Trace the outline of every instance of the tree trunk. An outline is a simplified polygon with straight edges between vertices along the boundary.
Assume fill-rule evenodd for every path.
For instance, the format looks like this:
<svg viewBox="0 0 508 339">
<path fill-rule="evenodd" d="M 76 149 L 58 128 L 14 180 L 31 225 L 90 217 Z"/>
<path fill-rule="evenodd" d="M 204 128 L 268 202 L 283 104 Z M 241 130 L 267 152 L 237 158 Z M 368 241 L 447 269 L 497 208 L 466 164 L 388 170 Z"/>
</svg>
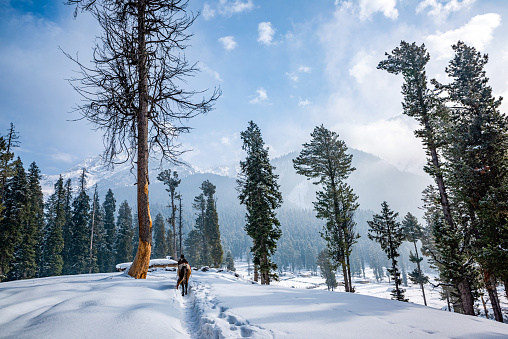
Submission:
<svg viewBox="0 0 508 339">
<path fill-rule="evenodd" d="M 345 292 L 350 292 L 350 287 L 348 278 L 347 269 L 345 261 L 345 258 L 342 258 L 341 263 L 344 280 L 344 281 Z"/>
<path fill-rule="evenodd" d="M 504 281 L 504 286 L 506 298 L 508 299 L 508 276 L 505 276 Z"/>
<path fill-rule="evenodd" d="M 149 207 L 149 200 L 148 155 L 148 80 L 147 59 L 145 35 L 145 14 L 146 4 L 142 1 L 138 1 L 138 29 L 139 57 L 138 61 L 139 79 L 139 106 L 137 114 L 137 139 L 138 143 L 137 148 L 137 193 L 139 236 L 139 243 L 135 258 L 129 270 L 128 274 L 137 279 L 145 279 L 148 271 L 151 253 L 152 239 L 152 222 Z"/>
<path fill-rule="evenodd" d="M 259 278 L 258 266 L 257 264 L 253 264 L 254 268 L 254 281 L 258 282 Z"/>
<path fill-rule="evenodd" d="M 422 279 L 421 267 L 420 265 L 419 256 L 417 248 L 416 241 L 413 241 L 414 244 L 417 261 L 417 266 L 420 279 Z M 424 302 L 424 305 L 427 306 L 426 297 L 423 283 L 420 283 L 421 288 Z"/>
<path fill-rule="evenodd" d="M 349 287 L 349 292 L 354 293 L 354 290 L 352 285 L 351 272 L 350 266 L 349 255 L 347 255 L 346 258 L 346 262 L 347 276 Z"/>
<path fill-rule="evenodd" d="M 499 301 L 497 290 L 495 283 L 495 277 L 489 271 L 483 270 L 484 281 L 490 300 L 493 311 L 495 320 L 499 322 L 503 322 L 503 317 Z"/>
<path fill-rule="evenodd" d="M 460 293 L 461 297 L 462 306 L 464 313 L 464 314 L 469 315 L 475 316 L 474 307 L 474 300 L 472 296 L 470 284 L 468 280 L 467 279 L 463 279 L 463 280 L 459 282 L 457 287 Z"/>
</svg>

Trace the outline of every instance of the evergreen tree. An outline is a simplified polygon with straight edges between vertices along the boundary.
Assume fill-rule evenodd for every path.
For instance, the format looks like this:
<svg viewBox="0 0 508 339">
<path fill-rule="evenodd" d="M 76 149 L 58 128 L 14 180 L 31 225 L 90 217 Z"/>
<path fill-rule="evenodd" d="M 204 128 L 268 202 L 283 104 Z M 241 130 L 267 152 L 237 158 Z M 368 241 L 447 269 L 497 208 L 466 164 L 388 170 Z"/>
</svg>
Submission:
<svg viewBox="0 0 508 339">
<path fill-rule="evenodd" d="M 420 264 L 423 259 L 424 258 L 419 256 L 417 246 L 417 241 L 422 239 L 424 235 L 422 227 L 418 222 L 417 218 L 410 213 L 407 213 L 402 222 L 403 231 L 404 235 L 406 241 L 412 242 L 414 246 L 415 254 L 410 251 L 410 261 L 416 264 L 417 266 L 413 271 L 408 274 L 412 282 L 420 285 L 422 292 L 424 303 L 426 307 L 427 305 L 424 287 L 423 285 L 427 283 L 429 279 L 425 276 L 421 270 Z"/>
<path fill-rule="evenodd" d="M 358 197 L 353 192 L 352 188 L 344 182 L 355 168 L 351 166 L 352 155 L 347 154 L 347 148 L 344 142 L 338 138 L 338 134 L 327 129 L 322 125 L 315 128 L 311 136 L 311 142 L 303 144 L 303 148 L 298 157 L 292 161 L 298 174 L 307 176 L 308 180 L 315 179 L 314 184 L 321 185 L 322 189 L 316 193 L 316 201 L 314 205 L 318 218 L 327 220 L 323 236 L 327 243 L 328 249 L 336 265 L 341 265 L 344 276 L 344 284 L 346 292 L 353 292 L 349 260 L 353 245 L 359 237 L 355 230 L 354 213 L 359 206 L 357 202 Z"/>
<path fill-rule="evenodd" d="M 170 224 L 174 235 L 173 240 L 174 242 L 172 248 L 174 249 L 173 256 L 174 258 L 178 257 L 176 252 L 177 248 L 176 225 L 176 210 L 175 199 L 177 195 L 176 193 L 176 189 L 181 182 L 178 178 L 178 173 L 174 170 L 172 174 L 170 170 L 166 170 L 162 172 L 157 176 L 158 180 L 163 182 L 167 186 L 166 190 L 170 195 L 170 201 L 171 215 Z"/>
<path fill-rule="evenodd" d="M 223 256 L 218 219 L 218 215 L 216 209 L 216 203 L 214 196 L 216 186 L 207 180 L 202 183 L 201 188 L 206 199 L 206 205 L 204 223 L 204 231 L 205 237 L 209 251 L 209 259 L 212 267 L 219 267 L 222 262 Z"/>
<path fill-rule="evenodd" d="M 78 196 L 74 199 L 73 204 L 71 239 L 69 258 L 70 262 L 70 274 L 79 274 L 88 273 L 90 267 L 89 263 L 90 255 L 90 223 L 91 219 L 90 210 L 90 198 L 86 192 L 86 172 L 84 168 L 80 177 Z"/>
<path fill-rule="evenodd" d="M 62 231 L 62 235 L 64 240 L 64 247 L 62 253 L 62 257 L 64 262 L 62 272 L 62 274 L 67 275 L 72 274 L 72 264 L 73 266 L 72 257 L 72 239 L 73 219 L 72 202 L 73 204 L 71 179 L 67 179 L 64 186 L 64 223 L 61 227 Z"/>
<path fill-rule="evenodd" d="M 201 256 L 203 252 L 202 249 L 202 236 L 197 229 L 192 229 L 188 234 L 184 241 L 185 253 L 187 260 L 195 266 L 199 267 L 203 265 L 203 260 Z"/>
<path fill-rule="evenodd" d="M 317 258 L 317 265 L 319 266 L 321 275 L 325 280 L 328 290 L 334 290 L 338 285 L 335 274 L 335 270 L 334 266 L 331 262 L 330 253 L 329 255 L 328 249 L 323 249 L 319 254 Z"/>
<path fill-rule="evenodd" d="M 24 234 L 27 216 L 27 202 L 28 198 L 26 173 L 19 157 L 14 163 L 14 176 L 8 179 L 5 184 L 4 197 L 4 203 L 5 209 L 3 218 L 0 222 L 0 280 L 12 280 L 20 278 L 20 260 L 19 253 L 22 249 L 22 242 Z"/>
<path fill-rule="evenodd" d="M 29 279 L 37 276 L 40 253 L 41 238 L 44 225 L 44 206 L 43 195 L 40 183 L 41 176 L 40 171 L 34 161 L 29 168 L 27 178 L 27 196 L 22 228 L 22 238 L 16 254 L 18 265 L 16 271 L 16 279 Z"/>
<path fill-rule="evenodd" d="M 152 253 L 154 258 L 165 258 L 168 253 L 165 231 L 165 224 L 163 216 L 159 213 L 156 217 L 154 223 L 153 229 L 154 235 L 154 248 Z"/>
<path fill-rule="evenodd" d="M 92 200 L 90 227 L 90 241 L 89 264 L 89 273 L 96 273 L 100 272 L 99 267 L 99 260 L 98 256 L 104 248 L 104 222 L 103 224 L 104 215 L 103 210 L 100 204 L 97 184 L 95 185 L 94 194 Z"/>
<path fill-rule="evenodd" d="M 13 123 L 11 123 L 6 136 L 4 137 L 0 137 L 0 204 L 2 204 L 5 197 L 5 188 L 8 178 L 12 177 L 15 173 L 15 169 L 16 165 L 13 160 L 14 156 L 13 148 L 19 147 L 19 133 L 15 131 Z"/>
<path fill-rule="evenodd" d="M 98 255 L 98 261 L 99 268 L 101 272 L 113 272 L 115 269 L 115 254 L 114 249 L 116 237 L 115 219 L 116 205 L 116 201 L 113 193 L 111 189 L 108 189 L 103 205 L 104 215 L 104 238 L 103 243 L 104 245 Z"/>
<path fill-rule="evenodd" d="M 139 242 L 139 227 L 137 227 L 138 223 L 138 215 L 139 214 L 135 213 L 133 219 L 133 229 L 134 235 L 132 241 L 132 257 L 134 258 L 136 254 L 137 249 Z M 167 240 L 167 235 L 166 238 Z"/>
<path fill-rule="evenodd" d="M 415 135 L 422 139 L 429 161 L 425 169 L 435 180 L 439 194 L 438 202 L 441 207 L 441 213 L 447 225 L 445 231 L 449 233 L 448 240 L 454 239 L 458 242 L 446 249 L 436 248 L 435 257 L 439 256 L 441 270 L 447 270 L 443 276 L 447 276 L 450 280 L 444 283 L 451 283 L 456 289 L 460 291 L 464 312 L 469 315 L 475 315 L 474 309 L 473 282 L 470 275 L 472 262 L 464 254 L 468 245 L 466 239 L 456 236 L 464 233 L 454 220 L 452 209 L 443 172 L 442 161 L 439 156 L 443 141 L 440 135 L 440 129 L 448 111 L 442 100 L 435 92 L 428 88 L 428 80 L 426 74 L 426 65 L 431 58 L 424 45 L 420 46 L 402 41 L 399 47 L 394 49 L 391 54 L 386 53 L 387 58 L 378 64 L 378 68 L 393 74 L 403 74 L 404 82 L 402 89 L 404 114 L 416 119 L 422 128 L 415 131 Z M 442 254 L 447 251 L 447 255 Z"/>
<path fill-rule="evenodd" d="M 119 208 L 117 220 L 117 233 L 115 247 L 115 256 L 116 264 L 132 261 L 133 257 L 132 256 L 133 249 L 132 248 L 132 241 L 134 234 L 132 214 L 131 208 L 129 206 L 127 201 L 124 201 Z"/>
<path fill-rule="evenodd" d="M 43 277 L 50 276 L 57 276 L 62 273 L 63 265 L 63 258 L 62 253 L 64 246 L 64 241 L 62 233 L 62 228 L 65 223 L 65 204 L 66 197 L 62 175 L 60 177 L 54 186 L 54 193 L 50 196 L 46 205 L 46 226 L 43 232 L 43 236 L 42 253 L 40 262 L 39 275 Z"/>
<path fill-rule="evenodd" d="M 211 260 L 210 255 L 209 242 L 208 244 L 207 234 L 205 230 L 206 220 L 206 201 L 205 197 L 202 192 L 201 194 L 195 197 L 193 203 L 193 207 L 196 211 L 196 217 L 195 224 L 194 228 L 195 234 L 188 238 L 188 242 L 191 239 L 198 241 L 194 243 L 195 249 L 191 251 L 196 253 L 195 258 L 195 265 L 200 266 L 205 265 L 209 265 Z M 186 249 L 189 249 L 189 243 Z"/>
<path fill-rule="evenodd" d="M 436 83 L 437 89 L 444 90 L 451 105 L 446 133 L 446 147 L 443 153 L 447 162 L 446 175 L 456 204 L 461 206 L 460 221 L 467 235 L 472 238 L 472 251 L 476 261 L 480 264 L 484 283 L 489 294 L 496 321 L 504 322 L 496 288 L 496 274 L 506 267 L 508 251 L 502 247 L 508 243 L 506 228 L 508 220 L 489 217 L 507 211 L 494 202 L 498 199 L 506 197 L 508 189 L 508 156 L 506 150 L 508 146 L 508 120 L 505 114 L 499 113 L 502 98 L 496 99 L 493 95 L 484 69 L 488 61 L 488 55 L 482 55 L 474 47 L 470 47 L 460 41 L 451 48 L 456 54 L 445 71 L 452 80 L 447 86 Z"/>
<path fill-rule="evenodd" d="M 381 214 L 375 214 L 372 221 L 367 221 L 370 227 L 368 235 L 369 239 L 373 240 L 379 243 L 381 247 L 391 261 L 392 267 L 387 269 L 393 279 L 395 286 L 391 293 L 393 298 L 400 301 L 408 301 L 404 297 L 404 290 L 400 287 L 401 283 L 401 280 L 396 258 L 399 256 L 398 249 L 404 238 L 403 230 L 399 222 L 396 221 L 398 214 L 390 210 L 386 201 L 382 203 Z"/>
<path fill-rule="evenodd" d="M 224 263 L 225 265 L 227 270 L 232 271 L 236 271 L 236 269 L 234 265 L 234 259 L 232 255 L 231 251 L 228 251 L 226 255 L 226 257 Z"/>
<path fill-rule="evenodd" d="M 269 284 L 271 280 L 278 279 L 276 272 L 277 265 L 270 260 L 276 249 L 278 240 L 281 236 L 280 223 L 276 216 L 275 210 L 282 205 L 282 198 L 277 181 L 278 177 L 274 172 L 275 168 L 269 163 L 268 150 L 264 148 L 264 144 L 259 127 L 251 120 L 246 131 L 240 132 L 243 143 L 242 149 L 248 154 L 245 160 L 240 162 L 241 171 L 237 181 L 240 201 L 247 209 L 245 230 L 254 242 L 251 250 L 255 267 L 255 278 L 256 280 L 256 267 L 260 270 L 262 284 Z"/>
</svg>

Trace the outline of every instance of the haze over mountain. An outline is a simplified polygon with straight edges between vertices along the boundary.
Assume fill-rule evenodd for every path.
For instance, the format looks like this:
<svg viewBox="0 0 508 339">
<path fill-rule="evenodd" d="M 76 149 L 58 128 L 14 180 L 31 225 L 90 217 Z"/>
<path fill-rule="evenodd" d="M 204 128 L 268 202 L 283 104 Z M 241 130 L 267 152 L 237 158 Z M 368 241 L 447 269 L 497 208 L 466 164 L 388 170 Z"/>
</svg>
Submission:
<svg viewBox="0 0 508 339">
<path fill-rule="evenodd" d="M 380 207 L 381 203 L 386 200 L 393 209 L 403 215 L 410 212 L 420 217 L 421 212 L 418 208 L 421 204 L 421 191 L 432 182 L 430 178 L 407 172 L 401 171 L 389 163 L 371 154 L 354 149 L 350 149 L 353 159 L 353 165 L 356 169 L 347 181 L 353 188 L 359 199 L 361 209 L 377 211 Z M 184 208 L 189 210 L 195 196 L 199 195 L 202 181 L 208 180 L 217 186 L 218 209 L 240 207 L 236 190 L 236 179 L 239 169 L 238 163 L 205 168 L 200 167 L 189 164 L 185 166 L 170 166 L 164 163 L 161 169 L 159 161 L 152 161 L 150 168 L 150 205 L 160 204 L 164 206 L 168 204 L 168 196 L 163 184 L 155 178 L 164 169 L 176 170 L 182 181 L 177 190 L 182 194 Z M 87 182 L 89 189 L 97 184 L 101 201 L 108 189 L 112 189 L 118 202 L 127 200 L 131 206 L 136 206 L 135 169 L 130 163 L 118 165 L 111 169 L 107 169 L 99 155 L 85 160 L 62 173 L 64 180 L 71 179 L 75 187 L 84 167 L 87 173 Z M 318 187 L 305 177 L 297 174 L 293 167 L 292 161 L 299 153 L 294 152 L 271 160 L 276 169 L 284 200 L 283 208 L 290 209 L 312 209 L 316 191 Z M 43 189 L 46 195 L 50 193 L 59 175 L 44 175 L 43 184 Z"/>
</svg>

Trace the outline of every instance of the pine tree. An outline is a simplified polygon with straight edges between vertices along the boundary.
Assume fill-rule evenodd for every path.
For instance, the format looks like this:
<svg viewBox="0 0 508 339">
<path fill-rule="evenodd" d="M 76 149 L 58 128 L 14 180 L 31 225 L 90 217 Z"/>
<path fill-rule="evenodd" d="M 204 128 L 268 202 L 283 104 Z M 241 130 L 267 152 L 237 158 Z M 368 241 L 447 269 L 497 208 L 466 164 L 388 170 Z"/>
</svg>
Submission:
<svg viewBox="0 0 508 339">
<path fill-rule="evenodd" d="M 225 264 L 227 270 L 232 271 L 236 271 L 234 263 L 234 259 L 232 255 L 231 251 L 227 251 L 224 264 Z"/>
<path fill-rule="evenodd" d="M 98 262 L 99 268 L 101 272 L 113 272 L 115 269 L 115 256 L 114 249 L 116 237 L 115 219 L 116 205 L 116 201 L 113 193 L 111 189 L 108 189 L 103 205 L 104 215 L 104 239 L 103 241 L 104 245 L 102 249 L 98 255 Z"/>
<path fill-rule="evenodd" d="M 202 236 L 197 229 L 192 229 L 188 234 L 184 242 L 185 251 L 185 255 L 188 261 L 193 265 L 199 267 L 204 265 L 204 262 L 201 256 L 203 252 L 202 249 Z"/>
<path fill-rule="evenodd" d="M 243 143 L 242 149 L 248 154 L 245 160 L 240 162 L 241 171 L 237 181 L 240 201 L 247 209 L 245 230 L 253 241 L 252 251 L 255 274 L 255 279 L 257 278 L 256 271 L 259 267 L 262 284 L 269 284 L 272 279 L 278 280 L 276 272 L 277 265 L 269 259 L 275 252 L 277 245 L 277 241 L 281 236 L 280 223 L 276 216 L 275 210 L 282 205 L 282 196 L 279 190 L 280 186 L 277 182 L 278 176 L 274 173 L 275 167 L 269 163 L 268 150 L 264 148 L 264 144 L 259 127 L 251 120 L 246 131 L 240 132 Z"/>
<path fill-rule="evenodd" d="M 14 155 L 13 149 L 19 146 L 19 133 L 15 131 L 13 123 L 11 123 L 7 135 L 4 137 L 0 137 L 0 204 L 3 203 L 5 196 L 5 186 L 7 182 L 8 178 L 12 177 L 15 173 L 15 169 L 16 165 L 13 161 Z"/>
<path fill-rule="evenodd" d="M 382 249 L 391 261 L 392 267 L 387 269 L 394 281 L 395 287 L 392 291 L 392 298 L 401 301 L 407 301 L 404 296 L 404 290 L 400 287 L 401 283 L 400 273 L 398 268 L 396 258 L 400 256 L 397 251 L 404 238 L 403 230 L 399 222 L 395 221 L 399 215 L 390 209 L 386 201 L 382 203 L 382 206 L 381 214 L 375 214 L 372 221 L 368 221 L 369 226 L 370 226 L 368 235 L 369 239 L 373 240 L 379 243 Z"/>
<path fill-rule="evenodd" d="M 49 198 L 46 205 L 46 225 L 43 234 L 42 254 L 41 257 L 39 270 L 42 277 L 51 276 L 57 276 L 62 273 L 63 265 L 63 258 L 62 254 L 64 247 L 64 241 L 62 233 L 62 228 L 65 223 L 65 205 L 66 201 L 63 179 L 61 175 L 60 177 L 54 186 L 54 192 Z"/>
<path fill-rule="evenodd" d="M 212 267 L 219 267 L 222 262 L 223 256 L 218 219 L 218 215 L 216 209 L 216 202 L 214 197 L 216 186 L 207 180 L 202 183 L 201 188 L 206 199 L 206 207 L 204 217 L 204 231 L 205 237 L 209 251 L 209 259 Z"/>
<path fill-rule="evenodd" d="M 29 168 L 27 176 L 27 200 L 25 208 L 24 217 L 22 228 L 22 239 L 17 252 L 16 256 L 19 264 L 17 268 L 16 279 L 28 279 L 37 277 L 39 262 L 42 231 L 44 227 L 44 206 L 43 195 L 40 183 L 41 176 L 40 171 L 34 161 Z"/>
<path fill-rule="evenodd" d="M 359 206 L 357 202 L 358 197 L 354 193 L 351 187 L 344 182 L 355 168 L 351 166 L 352 155 L 347 154 L 347 147 L 337 134 L 327 129 L 322 125 L 315 128 L 311 135 L 311 142 L 303 144 L 303 148 L 298 157 L 292 161 L 297 173 L 307 176 L 308 180 L 315 179 L 314 184 L 321 185 L 322 189 L 316 193 L 317 201 L 313 203 L 318 218 L 327 220 L 323 236 L 327 243 L 328 249 L 332 258 L 336 265 L 341 265 L 344 276 L 344 284 L 346 292 L 353 292 L 349 260 L 352 248 L 359 236 L 355 231 L 354 213 Z"/>
<path fill-rule="evenodd" d="M 176 193 L 176 189 L 181 182 L 178 178 L 178 173 L 174 170 L 172 174 L 170 170 L 166 170 L 158 174 L 157 179 L 162 182 L 167 186 L 166 190 L 170 195 L 170 201 L 171 215 L 170 224 L 172 229 L 175 236 L 173 239 L 174 242 L 172 248 L 174 249 L 173 256 L 174 258 L 178 257 L 176 252 L 177 248 L 176 225 L 176 207 L 175 203 Z"/>
<path fill-rule="evenodd" d="M 25 229 L 27 213 L 26 207 L 28 198 L 26 173 L 19 157 L 14 163 L 14 176 L 7 180 L 4 187 L 4 203 L 5 209 L 2 220 L 0 222 L 0 280 L 12 280 L 20 278 L 20 261 L 19 253 L 22 248 L 23 233 Z"/>
<path fill-rule="evenodd" d="M 325 280 L 328 290 L 334 290 L 338 285 L 335 274 L 335 270 L 334 266 L 331 262 L 331 258 L 328 249 L 323 249 L 319 254 L 317 258 L 317 265 L 319 266 L 321 275 Z"/>
<path fill-rule="evenodd" d="M 132 214 L 131 208 L 129 206 L 127 201 L 124 201 L 120 206 L 118 211 L 117 224 L 117 233 L 115 245 L 115 256 L 116 264 L 132 261 L 132 251 L 133 253 L 132 245 L 132 241 L 134 234 Z"/>
<path fill-rule="evenodd" d="M 433 177 L 436 183 L 439 194 L 438 202 L 441 207 L 441 212 L 450 236 L 448 239 L 454 239 L 458 242 L 450 248 L 452 252 L 448 252 L 448 248 L 443 250 L 449 254 L 436 253 L 441 259 L 440 270 L 448 270 L 443 274 L 453 280 L 444 283 L 451 283 L 456 289 L 460 291 L 464 312 L 469 315 L 474 315 L 474 300 L 472 282 L 469 274 L 472 263 L 463 254 L 468 245 L 467 240 L 456 236 L 462 233 L 460 225 L 456 225 L 443 172 L 442 160 L 439 156 L 439 152 L 442 151 L 442 138 L 440 131 L 443 121 L 446 117 L 448 110 L 443 101 L 436 92 L 428 88 L 428 80 L 426 74 L 426 64 L 430 61 L 430 56 L 424 45 L 420 46 L 402 41 L 399 47 L 395 48 L 391 54 L 386 53 L 387 58 L 379 63 L 377 68 L 393 74 L 402 74 L 404 79 L 402 90 L 404 100 L 402 104 L 405 114 L 416 119 L 422 128 L 415 131 L 415 135 L 421 139 L 429 159 L 425 171 Z M 440 248 L 436 247 L 437 252 L 441 252 Z M 447 259 L 453 260 L 446 264 Z M 458 259 L 462 262 L 453 261 Z"/>
<path fill-rule="evenodd" d="M 159 213 L 156 217 L 154 223 L 153 229 L 154 237 L 154 248 L 152 253 L 154 258 L 165 258 L 168 253 L 165 231 L 165 224 L 163 216 Z"/>
<path fill-rule="evenodd" d="M 73 223 L 72 219 L 73 215 L 72 206 L 73 201 L 72 194 L 72 190 L 71 179 L 69 179 L 65 182 L 64 189 L 64 222 L 61 228 L 64 241 L 64 247 L 62 252 L 63 264 L 62 274 L 67 275 L 72 274 L 72 267 L 73 263 L 71 258 L 72 256 L 72 235 Z"/>
<path fill-rule="evenodd" d="M 86 172 L 84 168 L 80 177 L 78 196 L 74 199 L 73 204 L 71 236 L 71 241 L 69 257 L 70 263 L 70 274 L 81 274 L 89 272 L 90 246 L 90 223 L 91 219 L 90 210 L 90 198 L 86 192 Z"/>
<path fill-rule="evenodd" d="M 417 266 L 413 271 L 408 274 L 412 282 L 420 285 L 422 292 L 424 303 L 426 307 L 427 305 L 424 287 L 423 285 L 427 283 L 429 279 L 422 273 L 421 269 L 420 264 L 423 259 L 424 258 L 419 256 L 417 246 L 417 241 L 422 239 L 424 235 L 422 227 L 418 222 L 417 218 L 410 213 L 407 213 L 402 222 L 403 231 L 405 240 L 410 242 L 414 244 L 415 254 L 410 251 L 410 261 L 416 264 Z"/>
<path fill-rule="evenodd" d="M 96 273 L 100 272 L 99 267 L 99 253 L 104 250 L 104 232 L 104 222 L 103 224 L 104 215 L 103 210 L 100 204 L 97 184 L 96 183 L 92 200 L 90 224 L 90 241 L 89 264 L 89 273 Z"/>
<path fill-rule="evenodd" d="M 205 197 L 202 192 L 201 194 L 195 197 L 193 203 L 193 207 L 196 211 L 196 217 L 194 229 L 194 233 L 188 240 L 192 239 L 198 242 L 194 243 L 195 248 L 191 251 L 195 253 L 195 265 L 199 266 L 206 265 L 210 265 L 210 251 L 208 241 L 205 230 L 206 220 L 206 201 Z M 190 243 L 187 246 L 187 254 L 189 251 Z"/>
</svg>

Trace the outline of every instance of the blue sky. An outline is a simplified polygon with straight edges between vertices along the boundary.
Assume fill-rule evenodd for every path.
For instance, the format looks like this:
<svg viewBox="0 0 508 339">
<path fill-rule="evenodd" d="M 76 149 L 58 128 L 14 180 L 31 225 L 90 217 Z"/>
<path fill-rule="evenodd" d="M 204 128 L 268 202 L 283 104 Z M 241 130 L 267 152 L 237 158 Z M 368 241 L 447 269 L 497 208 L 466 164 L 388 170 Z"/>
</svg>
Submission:
<svg viewBox="0 0 508 339">
<path fill-rule="evenodd" d="M 429 77 L 445 82 L 444 68 L 452 56 L 451 44 L 460 39 L 490 55 L 487 72 L 496 95 L 508 96 L 508 73 L 505 66 L 508 62 L 508 3 L 504 0 L 358 0 L 282 1 L 240 0 L 198 1 L 191 0 L 188 8 L 201 14 L 191 29 L 194 34 L 186 54 L 188 59 L 199 63 L 202 72 L 188 83 L 196 90 L 220 86 L 223 93 L 212 113 L 189 120 L 192 132 L 179 138 L 184 147 L 194 150 L 183 155 L 185 160 L 200 166 L 237 163 L 242 157 L 240 133 L 251 119 L 259 125 L 272 157 L 299 150 L 315 126 L 322 124 L 340 134 L 349 146 L 377 155 L 404 170 L 420 173 L 425 159 L 420 143 L 412 134 L 416 124 L 409 118 L 401 115 L 401 78 L 376 69 L 377 63 L 403 40 L 426 44 L 432 58 L 427 69 Z M 0 102 L 0 129 L 4 134 L 12 121 L 21 135 L 21 146 L 17 153 L 26 165 L 35 160 L 44 174 L 58 174 L 85 158 L 102 153 L 102 134 L 85 121 L 71 121 L 80 117 L 72 109 L 80 99 L 65 79 L 72 77 L 77 67 L 62 54 L 58 47 L 73 55 L 78 54 L 81 60 L 89 60 L 94 39 L 100 32 L 92 18 L 86 12 L 73 19 L 73 7 L 63 5 L 63 0 L 0 0 Z M 506 102 L 501 109 L 506 112 L 508 107 Z"/>
</svg>

